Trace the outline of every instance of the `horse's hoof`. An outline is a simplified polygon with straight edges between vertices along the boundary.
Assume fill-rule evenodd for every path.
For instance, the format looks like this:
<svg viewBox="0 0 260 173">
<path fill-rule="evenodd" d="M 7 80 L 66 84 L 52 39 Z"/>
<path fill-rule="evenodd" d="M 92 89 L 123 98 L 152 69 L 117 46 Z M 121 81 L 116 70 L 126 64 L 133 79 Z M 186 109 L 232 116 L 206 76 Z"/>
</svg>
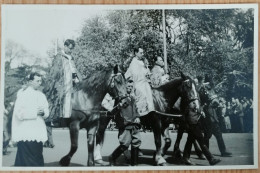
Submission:
<svg viewBox="0 0 260 173">
<path fill-rule="evenodd" d="M 154 156 L 155 160 L 155 165 L 158 166 L 166 166 L 167 164 L 166 165 L 166 160 L 161 156 Z"/>
<path fill-rule="evenodd" d="M 96 160 L 94 161 L 95 165 L 104 166 L 109 166 L 110 165 L 109 162 L 106 162 L 101 159 Z"/>
<path fill-rule="evenodd" d="M 89 162 L 87 163 L 88 167 L 94 167 L 95 166 L 95 162 L 93 161 L 94 162 Z"/>
<path fill-rule="evenodd" d="M 173 154 L 173 158 L 176 159 L 182 159 L 182 155 L 180 149 L 178 149 L 174 151 Z"/>
<path fill-rule="evenodd" d="M 103 164 L 103 160 L 101 159 L 93 161 L 96 163 L 94 164 L 102 165 Z"/>
<path fill-rule="evenodd" d="M 158 166 L 167 166 L 167 164 L 165 163 L 160 163 L 162 164 L 158 164 Z"/>
<path fill-rule="evenodd" d="M 186 158 L 183 158 L 182 160 L 183 164 L 192 166 L 193 165 L 197 165 L 189 160 L 191 159 Z"/>
<path fill-rule="evenodd" d="M 63 166 L 69 166 L 71 158 L 70 156 L 64 156 L 59 162 L 60 165 Z"/>
<path fill-rule="evenodd" d="M 198 159 L 202 160 L 206 160 L 205 156 L 203 154 L 199 154 L 198 157 Z"/>
</svg>

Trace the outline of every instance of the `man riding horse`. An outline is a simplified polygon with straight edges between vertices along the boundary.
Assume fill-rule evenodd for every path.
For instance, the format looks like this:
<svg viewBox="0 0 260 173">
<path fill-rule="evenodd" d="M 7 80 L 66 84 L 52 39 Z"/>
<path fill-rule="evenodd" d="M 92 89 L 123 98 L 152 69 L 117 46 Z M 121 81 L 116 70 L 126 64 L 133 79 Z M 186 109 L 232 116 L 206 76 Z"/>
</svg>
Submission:
<svg viewBox="0 0 260 173">
<path fill-rule="evenodd" d="M 136 100 L 136 104 L 137 110 L 140 116 L 141 121 L 146 122 L 152 127 L 154 135 L 156 148 L 155 160 L 157 165 L 165 165 L 166 163 L 165 159 L 162 157 L 161 146 L 161 128 L 160 117 L 156 115 L 155 111 L 155 107 L 153 99 L 153 94 L 152 89 L 150 85 L 150 76 L 151 74 L 149 69 L 147 65 L 147 61 L 144 57 L 144 52 L 142 48 L 135 48 L 134 51 L 135 56 L 132 60 L 127 71 L 126 70 L 125 77 L 126 79 L 131 78 L 133 79 L 134 85 L 134 92 Z"/>
<path fill-rule="evenodd" d="M 52 68 L 51 67 L 49 75 L 46 82 L 54 84 L 45 87 L 45 91 L 50 102 L 54 103 L 56 104 L 51 104 L 50 111 L 50 117 L 47 123 L 49 126 L 58 127 L 66 126 L 66 121 L 71 117 L 72 109 L 72 101 L 75 91 L 77 90 L 75 86 L 82 80 L 81 74 L 77 71 L 75 63 L 75 59 L 72 55 L 72 52 L 75 46 L 75 40 L 67 39 L 64 43 L 64 49 L 56 55 L 53 61 Z M 54 93 L 58 96 L 54 100 L 50 100 L 53 96 Z"/>
</svg>

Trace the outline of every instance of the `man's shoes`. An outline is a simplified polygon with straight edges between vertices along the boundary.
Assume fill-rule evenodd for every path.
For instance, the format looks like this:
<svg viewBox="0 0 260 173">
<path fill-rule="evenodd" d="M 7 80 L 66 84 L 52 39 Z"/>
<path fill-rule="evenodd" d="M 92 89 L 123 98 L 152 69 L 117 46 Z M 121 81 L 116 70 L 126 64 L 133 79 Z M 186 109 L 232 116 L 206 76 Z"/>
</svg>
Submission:
<svg viewBox="0 0 260 173">
<path fill-rule="evenodd" d="M 197 165 L 189 160 L 191 159 L 186 158 L 183 158 L 182 161 L 185 165 Z"/>
<path fill-rule="evenodd" d="M 232 155 L 232 153 L 228 152 L 223 152 L 222 154 L 221 152 L 221 157 L 231 157 Z"/>
<path fill-rule="evenodd" d="M 54 144 L 50 144 L 48 141 L 44 143 L 43 147 L 48 148 L 54 148 L 55 145 Z"/>
<path fill-rule="evenodd" d="M 49 144 L 49 148 L 54 148 L 55 145 L 51 144 Z"/>
<path fill-rule="evenodd" d="M 222 160 L 214 158 L 210 160 L 209 163 L 211 165 L 215 165 L 221 161 Z"/>
</svg>

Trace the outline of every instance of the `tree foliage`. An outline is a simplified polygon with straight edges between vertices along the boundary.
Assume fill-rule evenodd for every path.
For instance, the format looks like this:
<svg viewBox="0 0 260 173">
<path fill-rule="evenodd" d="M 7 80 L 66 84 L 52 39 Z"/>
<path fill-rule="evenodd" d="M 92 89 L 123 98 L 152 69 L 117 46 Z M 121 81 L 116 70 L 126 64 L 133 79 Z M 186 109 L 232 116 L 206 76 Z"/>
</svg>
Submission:
<svg viewBox="0 0 260 173">
<path fill-rule="evenodd" d="M 172 78 L 179 75 L 180 70 L 194 77 L 201 75 L 210 74 L 215 84 L 217 90 L 221 95 L 229 97 L 239 92 L 241 96 L 252 96 L 253 76 L 253 42 L 254 20 L 252 9 L 245 10 L 237 9 L 206 9 L 201 10 L 166 10 L 166 33 L 168 62 L 169 72 Z M 126 70 L 128 64 L 133 56 L 133 47 L 143 47 L 146 56 L 152 68 L 154 56 L 163 56 L 163 38 L 162 15 L 162 10 L 119 10 L 109 12 L 106 16 L 97 16 L 86 21 L 82 30 L 81 34 L 77 40 L 77 46 L 73 54 L 77 59 L 77 65 L 85 77 L 91 75 L 95 70 L 117 64 L 127 64 L 121 69 Z"/>
<path fill-rule="evenodd" d="M 253 9 L 198 9 L 194 10 L 165 10 L 166 22 L 166 33 L 167 51 L 168 71 L 172 79 L 179 74 L 180 70 L 193 77 L 208 74 L 214 81 L 217 92 L 226 98 L 247 96 L 252 97 L 253 86 L 254 28 L 254 20 Z M 157 56 L 163 56 L 163 39 L 162 10 L 113 10 L 102 16 L 97 16 L 87 19 L 83 25 L 80 35 L 76 41 L 76 46 L 73 53 L 78 70 L 82 73 L 83 77 L 91 77 L 94 71 L 113 66 L 119 64 L 125 72 L 133 56 L 133 47 L 140 47 L 144 48 L 145 56 L 149 62 L 151 68 L 153 65 L 153 59 Z M 27 75 L 32 67 L 24 65 L 15 69 L 10 69 L 10 62 L 15 58 L 19 58 L 18 53 L 24 53 L 24 50 L 15 44 L 10 42 L 11 47 L 7 46 L 5 53 L 7 58 L 6 67 L 6 94 L 11 93 L 19 88 L 23 81 L 23 77 Z M 61 87 L 55 78 L 60 78 L 60 76 L 54 76 L 60 68 L 52 64 L 47 70 L 47 91 L 55 88 L 56 96 L 59 92 L 58 87 Z M 48 53 L 50 57 L 55 61 L 54 49 L 51 49 Z"/>
</svg>

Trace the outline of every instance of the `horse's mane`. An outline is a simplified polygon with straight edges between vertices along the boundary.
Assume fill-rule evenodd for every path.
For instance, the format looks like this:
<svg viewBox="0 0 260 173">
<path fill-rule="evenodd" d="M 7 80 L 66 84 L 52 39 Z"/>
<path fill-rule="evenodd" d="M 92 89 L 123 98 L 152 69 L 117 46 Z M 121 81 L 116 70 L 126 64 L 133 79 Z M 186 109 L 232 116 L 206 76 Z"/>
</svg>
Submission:
<svg viewBox="0 0 260 173">
<path fill-rule="evenodd" d="M 170 90 L 172 90 L 176 88 L 177 90 L 178 86 L 180 86 L 183 81 L 183 78 L 179 77 L 177 77 L 169 81 L 157 88 L 158 90 L 162 90 L 162 91 L 166 92 Z"/>
<path fill-rule="evenodd" d="M 82 90 L 90 96 L 97 95 L 95 94 L 100 94 L 106 92 L 106 88 L 109 77 L 110 76 L 112 72 L 112 68 L 103 68 L 103 69 L 99 71 L 95 71 L 95 72 L 91 74 L 92 75 L 88 77 L 82 80 L 82 81 L 80 84 L 79 90 L 80 89 Z"/>
</svg>

